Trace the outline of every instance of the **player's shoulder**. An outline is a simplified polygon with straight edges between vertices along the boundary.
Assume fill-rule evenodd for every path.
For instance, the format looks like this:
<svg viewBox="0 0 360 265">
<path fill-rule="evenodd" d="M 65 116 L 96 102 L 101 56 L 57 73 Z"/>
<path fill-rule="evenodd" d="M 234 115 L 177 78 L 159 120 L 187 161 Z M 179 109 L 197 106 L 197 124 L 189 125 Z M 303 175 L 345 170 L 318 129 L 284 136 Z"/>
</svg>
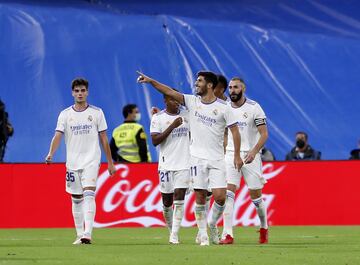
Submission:
<svg viewBox="0 0 360 265">
<path fill-rule="evenodd" d="M 60 112 L 60 115 L 66 115 L 70 113 L 72 111 L 74 111 L 73 106 L 70 106 L 64 109 Z"/>
<path fill-rule="evenodd" d="M 89 110 L 92 110 L 101 112 L 102 110 L 102 109 L 96 106 L 90 104 L 88 107 Z"/>
<path fill-rule="evenodd" d="M 260 106 L 260 104 L 256 101 L 252 99 L 246 98 L 245 104 L 253 106 Z"/>
<path fill-rule="evenodd" d="M 216 101 L 218 104 L 226 106 L 228 103 L 228 102 L 222 99 L 218 98 L 217 97 Z"/>
<path fill-rule="evenodd" d="M 163 110 L 162 110 L 158 112 L 153 115 L 153 118 L 158 118 L 164 115 L 165 113 L 166 115 L 166 112 L 164 108 Z"/>
</svg>

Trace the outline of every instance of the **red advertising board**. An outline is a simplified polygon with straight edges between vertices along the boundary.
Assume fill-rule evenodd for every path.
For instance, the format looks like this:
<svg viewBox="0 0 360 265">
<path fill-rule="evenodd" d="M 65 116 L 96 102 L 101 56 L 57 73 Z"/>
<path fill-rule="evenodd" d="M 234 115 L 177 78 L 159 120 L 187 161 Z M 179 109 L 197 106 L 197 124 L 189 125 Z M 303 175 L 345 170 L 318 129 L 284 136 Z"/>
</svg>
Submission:
<svg viewBox="0 0 360 265">
<path fill-rule="evenodd" d="M 263 191 L 263 196 L 268 209 L 268 216 L 270 225 L 360 225 L 360 213 L 354 210 L 354 205 L 360 205 L 360 198 L 354 190 L 360 186 L 360 161 L 320 161 L 316 162 L 277 162 L 264 164 L 263 170 L 265 177 L 268 181 Z M 42 164 L 0 164 L 0 174 L 2 189 L 0 196 L 0 228 L 39 227 L 73 227 L 70 196 L 65 193 L 65 164 L 46 165 Z M 101 166 L 96 197 L 97 211 L 95 222 L 95 227 L 156 226 L 164 226 L 161 197 L 158 190 L 157 164 L 118 164 L 116 175 L 112 177 L 108 175 L 105 164 Z M 235 225 L 259 225 L 254 206 L 251 202 L 246 186 L 242 183 L 240 190 L 236 193 L 234 221 Z M 194 207 L 194 196 L 191 192 L 187 197 L 185 205 L 185 217 L 182 226 L 195 226 Z"/>
</svg>

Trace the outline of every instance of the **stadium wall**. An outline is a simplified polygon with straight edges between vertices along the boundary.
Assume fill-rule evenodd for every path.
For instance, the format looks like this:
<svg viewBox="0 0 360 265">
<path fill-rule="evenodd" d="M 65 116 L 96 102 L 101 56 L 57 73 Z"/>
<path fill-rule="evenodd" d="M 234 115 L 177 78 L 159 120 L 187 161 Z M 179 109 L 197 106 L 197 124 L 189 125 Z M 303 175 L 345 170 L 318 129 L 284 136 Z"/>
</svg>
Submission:
<svg viewBox="0 0 360 265">
<path fill-rule="evenodd" d="M 14 136 L 10 139 L 5 157 L 6 162 L 41 162 L 46 154 L 56 125 L 56 120 L 60 111 L 73 103 L 70 90 L 71 79 L 84 75 L 90 82 L 89 102 L 104 109 L 109 128 L 108 137 L 115 127 L 122 122 L 121 107 L 130 102 L 138 104 L 143 117 L 142 122 L 147 132 L 150 122 L 149 108 L 153 105 L 163 107 L 163 97 L 147 85 L 141 86 L 135 83 L 137 76 L 135 71 L 139 70 L 185 93 L 192 93 L 195 74 L 198 70 L 207 69 L 221 73 L 228 77 L 241 76 L 247 81 L 247 96 L 259 102 L 267 114 L 270 137 L 267 145 L 275 154 L 278 159 L 283 159 L 294 143 L 294 132 L 301 130 L 308 132 L 310 145 L 321 151 L 323 159 L 348 159 L 350 150 L 355 147 L 360 131 L 360 119 L 358 104 L 360 96 L 360 38 L 359 25 L 360 3 L 354 0 L 344 1 L 261 0 L 231 1 L 226 2 L 213 0 L 173 1 L 53 1 L 20 0 L 0 2 L 0 97 L 5 103 L 15 130 Z M 66 161 L 63 144 L 54 159 L 58 162 Z M 151 147 L 152 157 L 156 160 L 156 149 Z"/>
<path fill-rule="evenodd" d="M 353 207 L 360 204 L 360 198 L 356 192 L 349 192 L 360 185 L 360 161 L 341 161 L 323 162 L 283 162 L 265 163 L 263 169 L 264 175 L 268 182 L 263 191 L 263 196 L 268 209 L 269 225 L 360 225 L 360 213 Z M 60 163 L 51 165 L 39 164 L 0 164 L 0 173 L 3 188 L 0 194 L 0 228 L 36 228 L 59 227 L 73 227 L 70 196 L 65 192 L 65 165 Z M 118 164 L 115 176 L 109 177 L 106 168 L 106 163 L 101 165 L 96 196 L 97 210 L 95 221 L 95 227 L 127 227 L 140 226 L 149 227 L 165 225 L 162 214 L 162 206 L 157 173 L 157 164 Z M 246 186 L 242 183 L 235 200 L 234 224 L 238 226 L 260 225 L 255 208 L 250 199 Z M 182 225 L 187 227 L 196 225 L 194 214 L 194 196 L 192 192 L 187 197 L 185 205 L 185 216 Z"/>
</svg>

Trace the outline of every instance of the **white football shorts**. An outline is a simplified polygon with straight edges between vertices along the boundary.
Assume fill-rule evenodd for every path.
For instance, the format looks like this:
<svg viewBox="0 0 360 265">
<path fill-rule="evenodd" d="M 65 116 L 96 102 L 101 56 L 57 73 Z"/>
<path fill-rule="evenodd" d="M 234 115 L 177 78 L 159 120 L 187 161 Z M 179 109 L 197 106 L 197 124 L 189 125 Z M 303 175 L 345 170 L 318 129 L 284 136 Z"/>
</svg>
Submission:
<svg viewBox="0 0 360 265">
<path fill-rule="evenodd" d="M 169 193 L 174 193 L 175 188 L 176 189 L 185 189 L 189 188 L 190 182 L 190 177 L 189 170 L 188 169 L 184 170 L 172 171 L 163 170 L 158 170 L 159 176 L 159 182 L 160 192 L 168 194 Z"/>
<path fill-rule="evenodd" d="M 262 174 L 262 163 L 261 159 L 260 154 L 257 154 L 252 162 L 248 164 L 244 164 L 239 172 L 234 166 L 234 152 L 227 152 L 225 156 L 226 168 L 226 178 L 228 183 L 235 185 L 239 189 L 240 185 L 241 176 L 244 176 L 244 180 L 249 190 L 253 190 L 262 189 L 264 185 L 267 181 L 265 179 Z M 247 152 L 241 152 L 240 155 L 243 162 L 245 157 Z"/>
<path fill-rule="evenodd" d="M 191 165 L 190 170 L 190 174 L 193 180 L 193 189 L 199 189 L 206 190 L 220 188 L 226 188 L 227 186 L 226 177 L 225 162 L 223 159 L 219 160 L 210 160 L 198 158 L 192 156 L 190 160 Z"/>
<path fill-rule="evenodd" d="M 86 187 L 96 187 L 97 179 L 98 178 L 99 166 L 90 166 L 84 169 L 76 170 L 67 169 L 66 176 L 66 192 L 71 193 L 69 194 L 82 195 L 83 193 L 83 189 Z"/>
</svg>

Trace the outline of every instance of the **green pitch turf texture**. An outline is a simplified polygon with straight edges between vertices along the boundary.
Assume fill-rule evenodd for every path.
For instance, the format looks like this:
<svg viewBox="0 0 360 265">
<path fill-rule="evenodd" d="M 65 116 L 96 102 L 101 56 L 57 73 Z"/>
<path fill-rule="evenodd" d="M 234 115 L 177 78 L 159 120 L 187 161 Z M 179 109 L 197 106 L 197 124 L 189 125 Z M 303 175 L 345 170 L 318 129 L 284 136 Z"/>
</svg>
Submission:
<svg viewBox="0 0 360 265">
<path fill-rule="evenodd" d="M 167 229 L 163 228 L 125 228 L 95 229 L 93 245 L 71 245 L 75 238 L 73 229 L 0 229 L 0 264 L 11 264 L 15 265 L 32 264 L 129 264 L 145 264 L 168 265 L 179 264 L 184 265 L 199 264 L 233 265 L 238 264 L 273 265 L 311 264 L 360 265 L 360 226 L 309 226 L 305 227 L 279 226 L 270 228 L 270 242 L 266 245 L 257 244 L 258 234 L 255 227 L 241 227 L 235 229 L 236 244 L 227 246 L 215 245 L 204 247 L 197 246 L 194 241 L 197 230 L 193 228 L 182 228 L 180 232 L 181 245 L 169 245 Z"/>
</svg>

